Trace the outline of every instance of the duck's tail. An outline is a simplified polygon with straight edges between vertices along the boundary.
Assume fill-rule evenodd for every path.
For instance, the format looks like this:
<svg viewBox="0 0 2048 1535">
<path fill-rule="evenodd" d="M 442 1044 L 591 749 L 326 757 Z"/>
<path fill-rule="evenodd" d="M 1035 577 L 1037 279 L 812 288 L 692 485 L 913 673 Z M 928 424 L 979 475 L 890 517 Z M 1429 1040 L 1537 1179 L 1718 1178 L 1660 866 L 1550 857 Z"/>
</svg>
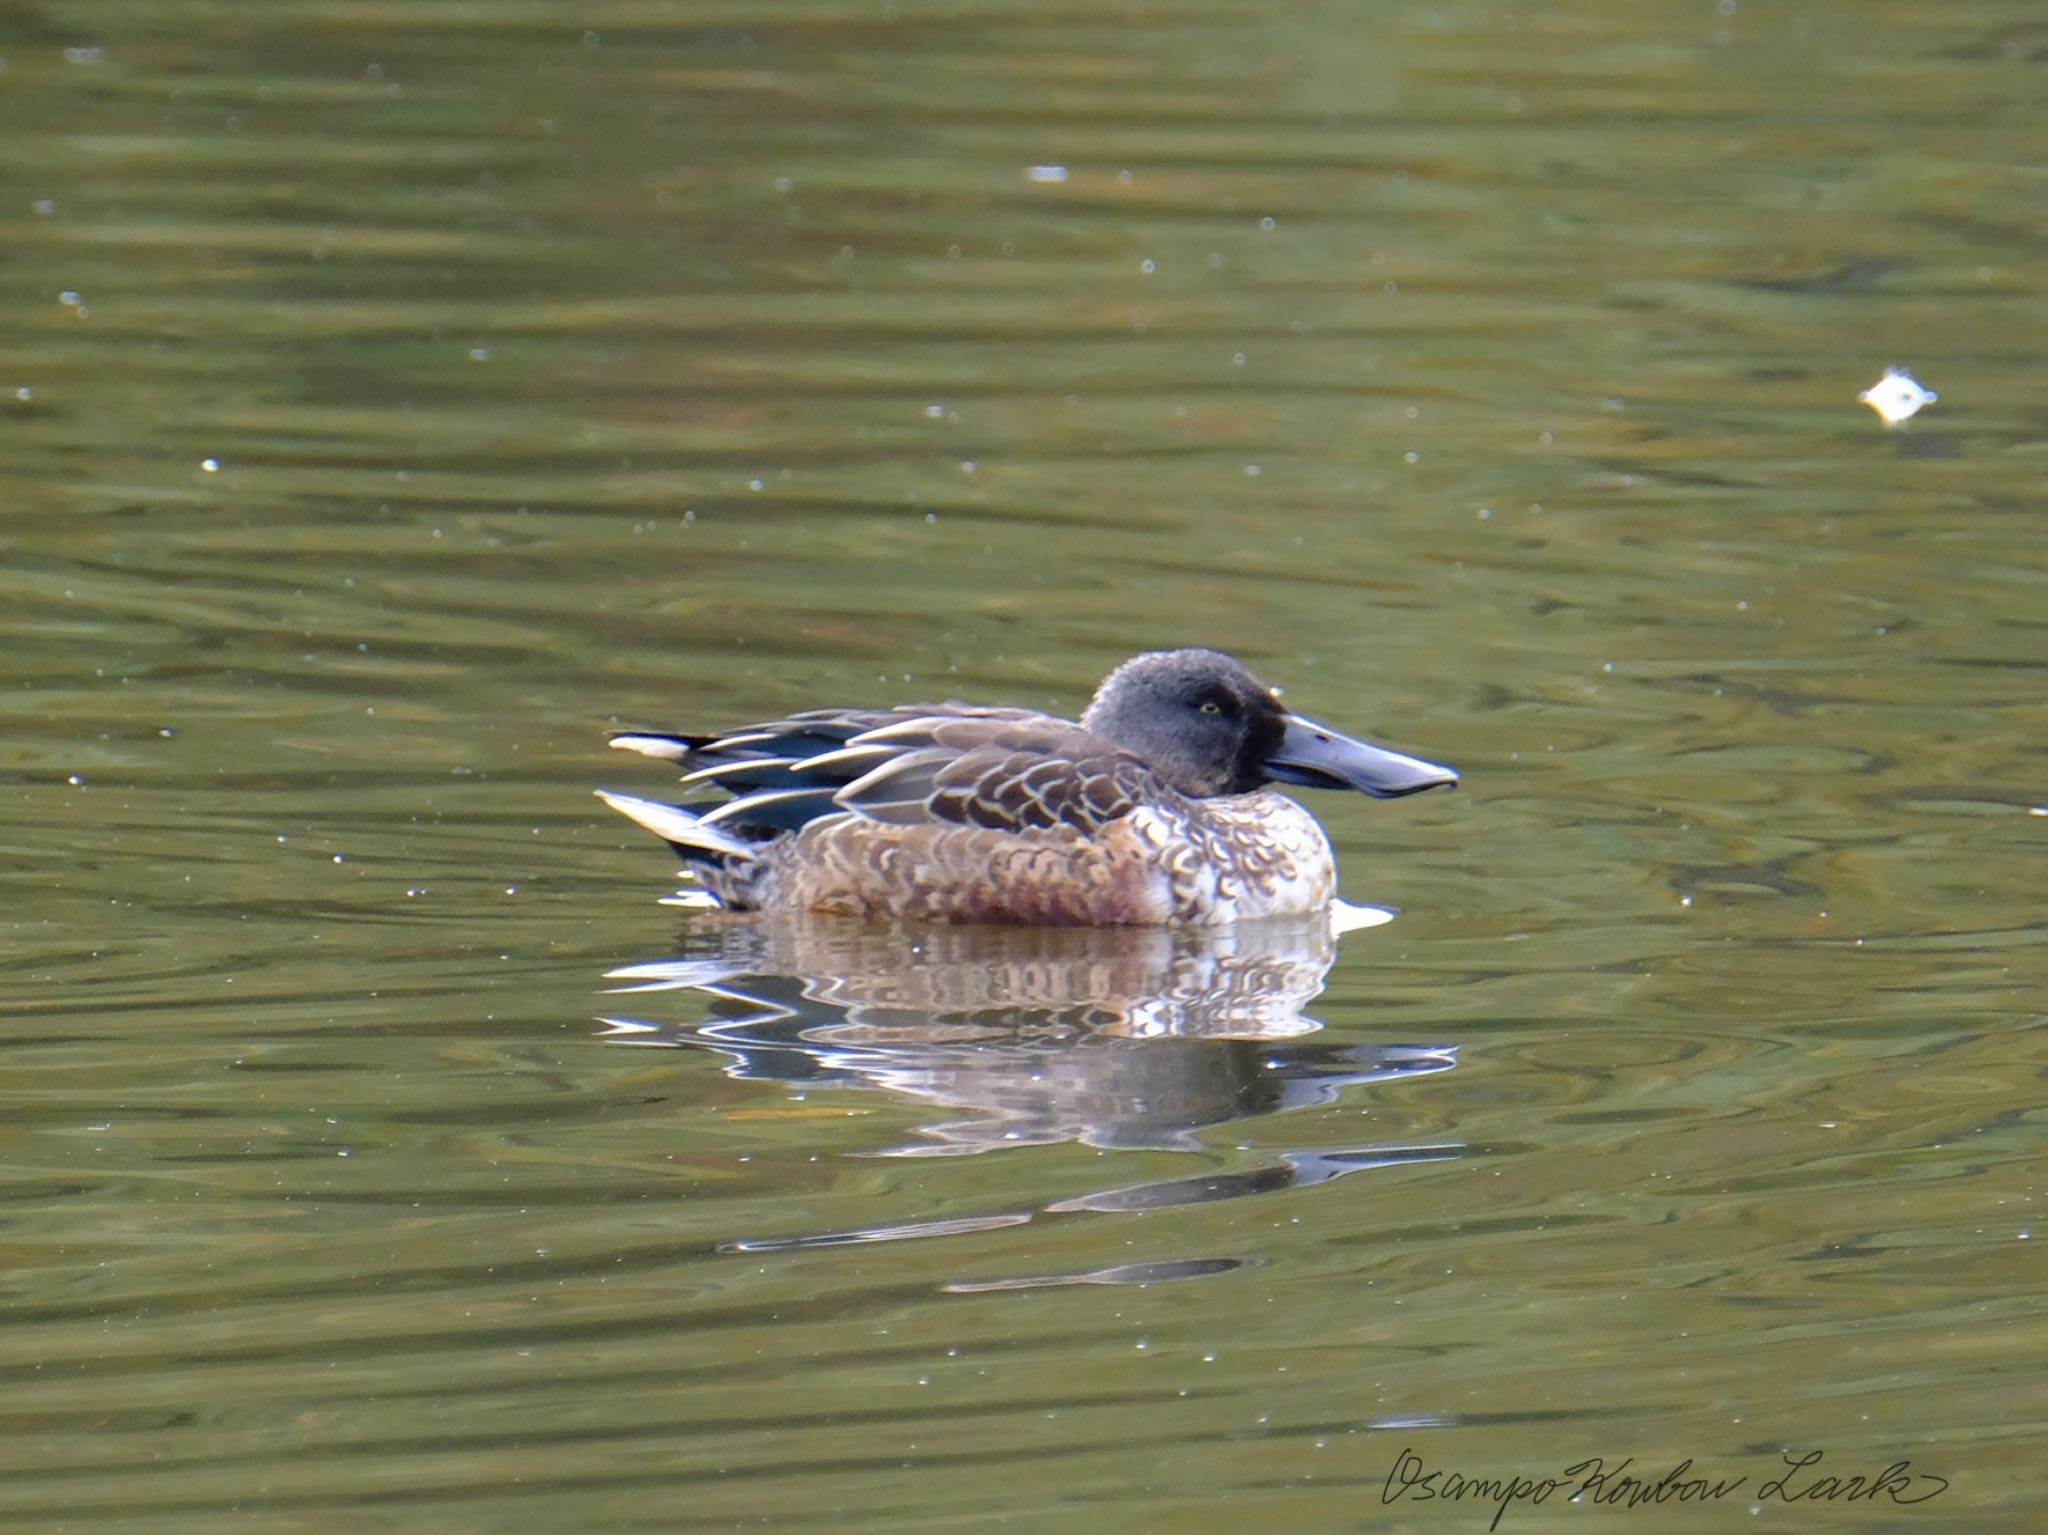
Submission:
<svg viewBox="0 0 2048 1535">
<path fill-rule="evenodd" d="M 759 847 L 708 821 L 705 816 L 688 808 L 601 789 L 594 791 L 608 806 L 662 839 L 685 861 L 722 867 L 735 862 L 753 862 L 761 856 Z"/>
</svg>

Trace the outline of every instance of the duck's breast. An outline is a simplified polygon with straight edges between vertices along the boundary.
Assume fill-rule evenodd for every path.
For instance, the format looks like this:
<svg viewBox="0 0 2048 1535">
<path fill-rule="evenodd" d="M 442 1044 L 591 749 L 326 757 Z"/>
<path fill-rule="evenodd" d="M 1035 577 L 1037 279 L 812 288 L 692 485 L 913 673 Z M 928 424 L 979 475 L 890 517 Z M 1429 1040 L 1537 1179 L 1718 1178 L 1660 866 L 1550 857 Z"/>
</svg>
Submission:
<svg viewBox="0 0 2048 1535">
<path fill-rule="evenodd" d="M 1150 812 L 1169 824 L 1160 829 L 1176 922 L 1221 923 L 1316 911 L 1330 903 L 1336 888 L 1334 859 L 1326 834 L 1312 814 L 1287 796 L 1270 790 L 1250 794 L 1189 802 L 1174 811 Z"/>
</svg>

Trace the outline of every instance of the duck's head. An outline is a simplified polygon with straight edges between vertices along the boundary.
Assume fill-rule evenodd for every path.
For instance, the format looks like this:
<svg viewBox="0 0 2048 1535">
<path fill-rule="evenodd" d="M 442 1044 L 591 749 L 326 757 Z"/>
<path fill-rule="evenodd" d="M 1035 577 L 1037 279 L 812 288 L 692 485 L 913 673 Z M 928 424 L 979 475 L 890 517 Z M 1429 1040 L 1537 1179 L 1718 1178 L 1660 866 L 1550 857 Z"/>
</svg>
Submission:
<svg viewBox="0 0 2048 1535">
<path fill-rule="evenodd" d="M 1352 738 L 1285 710 L 1275 692 L 1231 656 L 1200 648 L 1142 654 L 1118 667 L 1102 683 L 1080 721 L 1086 728 L 1141 758 L 1160 778 L 1181 793 L 1201 797 L 1246 793 L 1271 783 L 1356 790 L 1385 799 L 1457 784 L 1456 770 Z"/>
</svg>

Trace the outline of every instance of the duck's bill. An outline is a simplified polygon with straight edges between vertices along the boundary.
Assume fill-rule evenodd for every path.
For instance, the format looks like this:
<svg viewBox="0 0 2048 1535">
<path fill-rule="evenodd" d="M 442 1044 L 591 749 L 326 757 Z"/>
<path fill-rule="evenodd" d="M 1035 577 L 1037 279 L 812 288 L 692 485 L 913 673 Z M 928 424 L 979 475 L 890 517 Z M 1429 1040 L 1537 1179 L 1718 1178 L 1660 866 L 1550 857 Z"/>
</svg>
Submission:
<svg viewBox="0 0 2048 1535">
<path fill-rule="evenodd" d="M 1266 760 L 1265 771 L 1276 782 L 1308 787 L 1352 789 L 1380 798 L 1400 797 L 1439 787 L 1454 787 L 1460 779 L 1457 770 L 1343 735 L 1304 717 L 1289 715 L 1280 747 Z"/>
</svg>

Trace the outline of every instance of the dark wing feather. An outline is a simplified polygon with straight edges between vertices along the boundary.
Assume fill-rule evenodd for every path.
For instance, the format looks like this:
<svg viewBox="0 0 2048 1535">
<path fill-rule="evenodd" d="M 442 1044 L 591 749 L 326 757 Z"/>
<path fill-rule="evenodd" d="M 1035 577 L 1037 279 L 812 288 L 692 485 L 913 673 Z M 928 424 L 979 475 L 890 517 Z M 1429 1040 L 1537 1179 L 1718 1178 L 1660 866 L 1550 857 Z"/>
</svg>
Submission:
<svg viewBox="0 0 2048 1535">
<path fill-rule="evenodd" d="M 958 718 L 1031 720 L 1046 718 L 1027 710 L 948 703 L 879 709 L 833 708 L 804 711 L 782 719 L 750 724 L 717 736 L 635 731 L 613 733 L 613 745 L 681 764 L 687 777 L 716 782 L 724 769 L 755 765 L 755 775 L 740 781 L 741 787 L 790 787 L 849 783 L 873 766 L 872 760 L 854 771 L 828 761 L 819 762 L 811 777 L 798 782 L 797 765 L 828 758 L 855 738 L 870 735 L 885 743 L 906 722 L 920 730 L 935 722 Z M 785 769 L 788 782 L 770 782 L 766 776 Z"/>
<path fill-rule="evenodd" d="M 700 817 L 704 824 L 723 827 L 751 840 L 758 841 L 781 833 L 793 831 L 816 817 L 833 813 L 836 809 L 830 790 L 818 787 L 753 792 L 731 799 Z"/>
</svg>

